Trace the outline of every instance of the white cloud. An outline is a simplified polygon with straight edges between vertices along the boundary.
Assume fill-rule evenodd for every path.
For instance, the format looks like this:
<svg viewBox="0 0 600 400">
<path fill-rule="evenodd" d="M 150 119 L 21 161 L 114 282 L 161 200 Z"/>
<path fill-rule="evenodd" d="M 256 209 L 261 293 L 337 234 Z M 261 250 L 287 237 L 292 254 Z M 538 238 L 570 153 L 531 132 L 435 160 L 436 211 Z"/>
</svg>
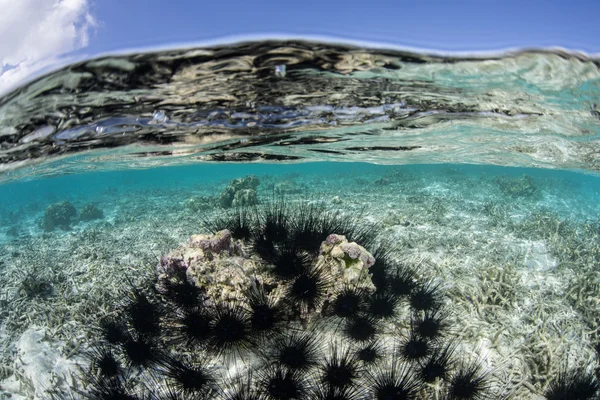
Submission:
<svg viewBox="0 0 600 400">
<path fill-rule="evenodd" d="M 89 33 L 96 23 L 89 10 L 91 3 L 87 0 L 0 0 L 0 92 L 4 92 L 8 89 L 15 86 L 33 72 L 56 62 L 59 55 L 84 47 L 88 44 Z"/>
</svg>

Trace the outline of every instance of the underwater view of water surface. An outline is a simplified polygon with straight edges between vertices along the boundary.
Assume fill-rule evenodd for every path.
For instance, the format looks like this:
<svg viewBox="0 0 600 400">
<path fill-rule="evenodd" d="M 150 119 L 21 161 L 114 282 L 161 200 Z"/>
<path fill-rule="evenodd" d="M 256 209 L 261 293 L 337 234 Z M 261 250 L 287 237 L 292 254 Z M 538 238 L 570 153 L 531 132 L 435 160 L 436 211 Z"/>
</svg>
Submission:
<svg viewBox="0 0 600 400">
<path fill-rule="evenodd" d="M 455 57 L 300 41 L 265 41 L 104 57 L 82 61 L 49 73 L 0 98 L 0 399 L 331 399 L 596 399 L 600 394 L 600 109 L 600 62 L 585 55 L 563 51 L 525 51 L 477 57 Z"/>
</svg>

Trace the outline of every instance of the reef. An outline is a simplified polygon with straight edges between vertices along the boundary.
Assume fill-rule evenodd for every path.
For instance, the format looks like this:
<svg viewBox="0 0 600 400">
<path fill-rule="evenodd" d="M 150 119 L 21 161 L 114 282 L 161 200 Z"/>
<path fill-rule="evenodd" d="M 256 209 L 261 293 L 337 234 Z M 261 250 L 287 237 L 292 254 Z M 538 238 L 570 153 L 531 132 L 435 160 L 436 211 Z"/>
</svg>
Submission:
<svg viewBox="0 0 600 400">
<path fill-rule="evenodd" d="M 477 357 L 461 355 L 441 286 L 433 280 L 420 276 L 417 266 L 395 262 L 390 248 L 377 244 L 378 229 L 366 223 L 360 214 L 334 212 L 312 204 L 289 205 L 283 202 L 274 202 L 254 209 L 238 209 L 205 222 L 209 234 L 192 235 L 188 241 L 161 257 L 146 287 L 132 286 L 117 309 L 101 321 L 96 339 L 91 344 L 79 380 L 87 398 L 96 399 L 206 399 L 372 399 L 474 399 L 497 398 L 503 394 L 494 384 L 493 375 Z"/>
<path fill-rule="evenodd" d="M 250 175 L 245 177 L 232 180 L 229 184 L 219 196 L 218 199 L 218 204 L 224 208 L 249 206 L 258 204 L 257 192 L 257 188 L 260 182 L 257 177 L 253 175 Z"/>
<path fill-rule="evenodd" d="M 52 231 L 58 229 L 67 230 L 71 230 L 71 224 L 74 220 L 77 214 L 77 211 L 71 203 L 67 201 L 63 201 L 49 206 L 46 210 L 40 224 L 45 231 Z"/>
<path fill-rule="evenodd" d="M 157 289 L 160 293 L 168 294 L 171 286 L 181 284 L 192 284 L 199 288 L 203 288 L 207 297 L 213 302 L 224 301 L 232 301 L 243 298 L 243 293 L 250 289 L 250 281 L 248 277 L 258 273 L 256 263 L 243 250 L 241 241 L 232 240 L 231 232 L 224 230 L 212 235 L 193 235 L 188 242 L 162 257 L 157 269 L 158 278 Z"/>
</svg>

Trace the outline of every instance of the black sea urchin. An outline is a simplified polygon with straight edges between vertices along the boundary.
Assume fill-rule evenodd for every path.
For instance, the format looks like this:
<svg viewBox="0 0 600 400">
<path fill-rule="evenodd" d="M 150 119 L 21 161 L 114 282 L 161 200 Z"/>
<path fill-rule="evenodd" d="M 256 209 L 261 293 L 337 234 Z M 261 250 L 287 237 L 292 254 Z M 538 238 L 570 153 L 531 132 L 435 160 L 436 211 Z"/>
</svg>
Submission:
<svg viewBox="0 0 600 400">
<path fill-rule="evenodd" d="M 125 324 L 120 320 L 116 318 L 105 318 L 100 321 L 100 326 L 101 334 L 103 338 L 107 342 L 111 344 L 115 344 L 122 343 L 127 339 L 127 332 Z"/>
<path fill-rule="evenodd" d="M 249 373 L 248 375 L 238 376 L 234 379 L 229 379 L 226 383 L 223 391 L 222 398 L 224 400 L 265 400 L 265 395 L 258 390 L 257 389 L 253 380 L 253 374 Z"/>
<path fill-rule="evenodd" d="M 431 345 L 428 340 L 412 332 L 406 339 L 401 341 L 398 350 L 399 355 L 404 359 L 408 361 L 415 361 L 422 360 L 427 357 L 431 354 L 432 349 Z"/>
<path fill-rule="evenodd" d="M 205 229 L 213 234 L 225 229 L 229 230 L 233 239 L 249 240 L 253 235 L 253 229 L 257 225 L 246 207 L 238 207 L 232 211 L 224 214 L 220 214 L 217 216 L 210 219 L 204 219 L 203 224 Z"/>
<path fill-rule="evenodd" d="M 367 400 L 367 391 L 363 388 L 352 387 L 340 388 L 324 385 L 318 385 L 313 388 L 310 394 L 310 398 L 317 400 Z"/>
<path fill-rule="evenodd" d="M 292 281 L 285 293 L 285 299 L 290 304 L 293 309 L 298 310 L 302 313 L 313 311 L 322 305 L 326 297 L 329 288 L 331 284 L 328 276 L 319 269 L 315 267 L 303 272 Z"/>
<path fill-rule="evenodd" d="M 290 280 L 310 270 L 311 266 L 311 258 L 305 253 L 294 248 L 283 248 L 279 249 L 273 250 L 273 254 L 267 257 L 263 256 L 263 258 L 273 266 L 272 272 L 276 277 L 285 281 Z"/>
<path fill-rule="evenodd" d="M 416 273 L 412 268 L 405 264 L 401 264 L 395 268 L 389 277 L 388 291 L 392 294 L 399 297 L 405 297 L 410 295 L 417 285 L 416 282 Z"/>
<path fill-rule="evenodd" d="M 440 285 L 429 282 L 416 287 L 411 293 L 409 299 L 411 308 L 416 311 L 436 311 L 442 304 L 441 294 L 439 290 Z"/>
<path fill-rule="evenodd" d="M 376 318 L 388 319 L 393 318 L 396 314 L 398 302 L 398 298 L 392 294 L 383 292 L 384 293 L 377 293 L 371 296 L 368 301 L 368 305 L 367 310 L 368 314 Z"/>
<path fill-rule="evenodd" d="M 286 315 L 284 306 L 281 302 L 275 301 L 268 296 L 262 284 L 256 283 L 257 284 L 246 293 L 246 299 L 249 309 L 249 317 L 250 329 L 253 336 L 260 340 L 271 339 L 282 333 L 286 321 Z"/>
<path fill-rule="evenodd" d="M 337 346 L 333 346 L 329 352 L 330 356 L 326 358 L 324 363 L 321 367 L 321 373 L 320 377 L 322 384 L 333 388 L 342 389 L 348 388 L 356 385 L 361 371 L 361 366 L 356 358 L 355 359 L 348 350 L 342 352 Z"/>
<path fill-rule="evenodd" d="M 201 365 L 194 365 L 196 366 L 187 365 L 171 358 L 164 367 L 164 375 L 169 379 L 171 387 L 178 391 L 190 396 L 195 396 L 201 398 L 209 398 L 216 390 L 216 380 L 208 369 Z"/>
<path fill-rule="evenodd" d="M 259 227 L 256 231 L 257 235 L 263 240 L 277 244 L 288 243 L 290 232 L 292 228 L 292 219 L 289 206 L 282 197 L 265 205 L 257 213 L 257 219 L 260 223 Z"/>
<path fill-rule="evenodd" d="M 428 383 L 434 382 L 438 379 L 446 379 L 453 364 L 453 357 L 456 347 L 454 344 L 449 344 L 440 349 L 434 349 L 431 356 L 427 360 L 420 362 L 420 366 L 418 373 L 419 378 Z"/>
<path fill-rule="evenodd" d="M 373 340 L 379 332 L 379 325 L 376 319 L 372 317 L 359 315 L 346 321 L 343 331 L 346 337 L 354 342 L 361 343 Z"/>
<path fill-rule="evenodd" d="M 327 312 L 328 315 L 346 319 L 354 317 L 366 310 L 367 302 L 367 296 L 368 292 L 364 288 L 353 286 L 346 286 L 337 294 L 329 306 Z"/>
<path fill-rule="evenodd" d="M 294 370 L 308 371 L 317 365 L 321 354 L 317 333 L 310 331 L 303 332 L 296 330 L 292 330 L 281 337 L 276 339 L 270 348 L 266 351 L 264 355 L 267 361 Z"/>
<path fill-rule="evenodd" d="M 382 293 L 388 291 L 390 280 L 390 271 L 392 270 L 391 251 L 386 245 L 380 245 L 371 253 L 375 259 L 375 263 L 368 269 L 371 275 L 371 279 L 376 288 L 378 293 Z"/>
<path fill-rule="evenodd" d="M 599 396 L 600 386 L 597 380 L 593 375 L 588 373 L 584 370 L 574 369 L 569 371 L 561 370 L 556 378 L 549 385 L 544 394 L 547 400 L 556 400 L 571 399 L 586 400 L 597 399 Z"/>
<path fill-rule="evenodd" d="M 206 345 L 207 350 L 219 355 L 232 356 L 240 356 L 255 345 L 250 329 L 250 323 L 248 313 L 240 304 L 224 303 L 220 303 L 215 306 L 213 319 L 210 324 L 210 333 Z"/>
<path fill-rule="evenodd" d="M 129 293 L 124 308 L 125 312 L 132 327 L 139 335 L 156 336 L 160 331 L 160 319 L 162 312 L 160 305 L 156 302 L 151 301 L 147 295 L 137 288 L 133 287 Z"/>
<path fill-rule="evenodd" d="M 364 346 L 360 347 L 355 354 L 356 358 L 361 361 L 366 365 L 370 365 L 375 363 L 384 357 L 384 351 L 382 345 L 378 341 L 374 341 Z"/>
<path fill-rule="evenodd" d="M 90 374 L 101 378 L 113 378 L 118 376 L 122 373 L 122 368 L 112 349 L 108 346 L 99 345 L 92 348 L 87 355 L 90 365 Z"/>
<path fill-rule="evenodd" d="M 214 313 L 209 310 L 198 307 L 191 309 L 186 309 L 177 313 L 174 329 L 169 333 L 173 336 L 175 342 L 188 345 L 192 347 L 205 346 L 212 333 L 211 328 L 214 318 Z"/>
<path fill-rule="evenodd" d="M 308 385 L 306 379 L 300 371 L 296 370 L 291 370 L 281 366 L 275 366 L 261 371 L 258 384 L 265 397 L 272 400 L 301 400 L 306 398 Z"/>
<path fill-rule="evenodd" d="M 164 295 L 176 305 L 182 308 L 189 308 L 198 306 L 203 302 L 202 293 L 202 289 L 197 286 L 192 282 L 186 279 L 181 282 L 166 282 Z"/>
<path fill-rule="evenodd" d="M 86 397 L 91 400 L 142 400 L 142 398 L 134 394 L 119 378 L 115 377 L 115 378 L 99 380 L 93 384 Z"/>
<path fill-rule="evenodd" d="M 144 336 L 138 335 L 131 335 L 125 342 L 120 345 L 126 360 L 129 366 L 142 367 L 148 367 L 163 364 L 168 359 L 166 355 L 157 345 L 154 341 Z"/>
<path fill-rule="evenodd" d="M 414 376 L 406 366 L 394 362 L 392 367 L 378 368 L 370 377 L 370 390 L 372 394 L 372 398 L 378 400 L 414 400 L 420 387 L 419 383 Z"/>
<path fill-rule="evenodd" d="M 446 397 L 447 400 L 484 400 L 489 399 L 490 384 L 487 373 L 483 372 L 480 364 L 474 363 L 460 366 L 456 373 L 451 376 L 449 380 L 449 384 Z"/>
<path fill-rule="evenodd" d="M 438 339 L 444 336 L 445 332 L 449 325 L 447 321 L 447 311 L 443 309 L 439 310 L 420 312 L 411 319 L 411 329 L 416 333 L 425 338 L 433 340 Z"/>
</svg>

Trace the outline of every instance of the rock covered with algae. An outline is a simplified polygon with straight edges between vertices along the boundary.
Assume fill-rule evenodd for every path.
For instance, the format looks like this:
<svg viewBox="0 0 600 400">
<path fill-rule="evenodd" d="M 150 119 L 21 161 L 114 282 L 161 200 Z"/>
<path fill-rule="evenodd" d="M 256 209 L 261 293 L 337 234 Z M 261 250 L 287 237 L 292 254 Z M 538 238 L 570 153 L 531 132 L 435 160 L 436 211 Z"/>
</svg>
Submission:
<svg viewBox="0 0 600 400">
<path fill-rule="evenodd" d="M 67 201 L 56 203 L 48 206 L 40 223 L 41 227 L 46 231 L 53 231 L 57 229 L 67 230 L 71 230 L 71 224 L 74 220 L 77 214 L 77 211 L 71 203 Z"/>
<path fill-rule="evenodd" d="M 187 242 L 162 257 L 157 267 L 158 277 L 157 289 L 165 292 L 168 285 L 185 279 L 206 291 L 206 296 L 213 301 L 232 301 L 242 299 L 253 283 L 257 280 L 274 289 L 272 294 L 276 297 L 284 296 L 287 283 L 279 280 L 270 273 L 270 267 L 264 264 L 257 255 L 248 252 L 249 246 L 245 246 L 242 240 L 233 239 L 231 232 L 226 229 L 212 234 L 202 234 L 192 235 Z M 333 297 L 345 284 L 356 284 L 374 292 L 375 288 L 367 271 L 375 262 L 375 258 L 362 246 L 354 242 L 349 242 L 344 235 L 330 234 L 322 244 L 314 265 L 330 278 L 332 285 L 329 291 Z"/>
<path fill-rule="evenodd" d="M 331 276 L 338 286 L 348 283 L 357 284 L 375 291 L 375 287 L 371 281 L 368 270 L 375 262 L 375 258 L 362 246 L 354 242 L 348 242 L 345 236 L 331 233 L 321 245 L 317 265 L 322 268 Z M 335 288 L 340 290 L 340 287 Z"/>
<path fill-rule="evenodd" d="M 243 292 L 249 288 L 250 282 L 247 275 L 258 273 L 256 262 L 244 253 L 241 241 L 232 239 L 230 230 L 222 230 L 213 235 L 192 235 L 186 243 L 180 246 L 161 258 L 158 268 L 158 289 L 165 288 L 170 282 L 185 279 L 206 290 L 207 297 L 217 301 L 227 301 L 241 298 Z"/>
<path fill-rule="evenodd" d="M 250 175 L 245 177 L 232 180 L 222 193 L 218 196 L 218 204 L 224 208 L 250 206 L 258 204 L 257 192 L 257 188 L 260 182 L 255 175 Z"/>
</svg>

